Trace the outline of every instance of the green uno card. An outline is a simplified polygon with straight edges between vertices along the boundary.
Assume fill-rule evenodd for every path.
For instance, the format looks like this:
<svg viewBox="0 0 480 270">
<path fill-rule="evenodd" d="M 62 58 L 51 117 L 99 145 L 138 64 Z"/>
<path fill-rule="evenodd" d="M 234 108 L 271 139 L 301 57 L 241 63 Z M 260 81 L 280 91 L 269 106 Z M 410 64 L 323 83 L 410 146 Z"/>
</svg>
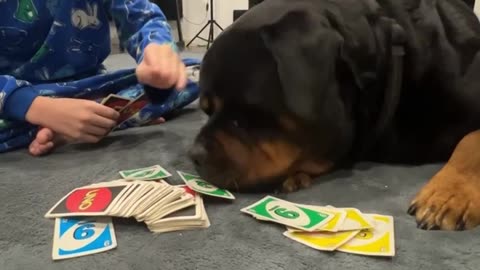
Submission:
<svg viewBox="0 0 480 270">
<path fill-rule="evenodd" d="M 215 197 L 223 198 L 227 199 L 234 200 L 235 198 L 233 194 L 227 190 L 219 188 L 215 186 L 200 178 L 199 176 L 179 171 L 176 171 L 179 175 L 186 184 L 188 186 L 193 190 L 199 193 Z"/>
<path fill-rule="evenodd" d="M 269 221 L 281 224 L 299 229 L 303 231 L 314 231 L 321 227 L 332 219 L 334 215 L 317 210 L 314 208 L 303 206 L 276 198 L 271 196 L 266 196 L 266 197 L 255 203 L 242 209 L 240 211 L 249 214 L 260 220 Z"/>
<path fill-rule="evenodd" d="M 124 170 L 119 172 L 122 177 L 122 178 L 130 180 L 153 180 L 165 178 L 169 177 L 172 175 L 170 173 L 159 165 L 156 165 L 148 167 L 128 170 Z"/>
</svg>

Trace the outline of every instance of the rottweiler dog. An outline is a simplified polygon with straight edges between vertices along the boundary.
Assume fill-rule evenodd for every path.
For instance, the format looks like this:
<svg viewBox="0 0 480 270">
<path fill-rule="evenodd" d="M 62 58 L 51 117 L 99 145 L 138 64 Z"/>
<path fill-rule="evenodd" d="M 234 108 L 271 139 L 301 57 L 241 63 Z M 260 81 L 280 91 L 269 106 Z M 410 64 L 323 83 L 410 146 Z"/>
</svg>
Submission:
<svg viewBox="0 0 480 270">
<path fill-rule="evenodd" d="M 444 166 L 413 199 L 407 212 L 415 216 L 421 229 L 461 230 L 473 228 L 480 224 L 480 22 L 466 2 L 455 0 L 266 0 L 251 9 L 220 34 L 204 57 L 200 73 L 200 107 L 209 116 L 208 121 L 201 129 L 190 151 L 190 155 L 200 175 L 217 186 L 243 192 L 266 191 L 278 188 L 290 192 L 311 185 L 312 179 L 339 168 L 345 168 L 361 161 L 369 161 L 396 164 L 420 164 L 443 161 Z"/>
</svg>

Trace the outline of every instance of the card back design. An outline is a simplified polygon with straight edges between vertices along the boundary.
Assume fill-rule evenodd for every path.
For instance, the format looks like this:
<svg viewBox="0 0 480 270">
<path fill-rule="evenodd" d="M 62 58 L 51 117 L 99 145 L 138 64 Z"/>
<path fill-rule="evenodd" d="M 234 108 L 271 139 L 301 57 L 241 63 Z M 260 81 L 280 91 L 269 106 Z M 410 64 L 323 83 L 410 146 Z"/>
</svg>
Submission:
<svg viewBox="0 0 480 270">
<path fill-rule="evenodd" d="M 124 185 L 100 187 L 102 186 L 92 187 L 87 187 L 75 189 L 59 201 L 45 216 L 48 218 L 54 217 L 82 215 L 105 215 L 108 209 L 125 188 L 129 186 L 128 184 L 122 184 Z"/>
</svg>

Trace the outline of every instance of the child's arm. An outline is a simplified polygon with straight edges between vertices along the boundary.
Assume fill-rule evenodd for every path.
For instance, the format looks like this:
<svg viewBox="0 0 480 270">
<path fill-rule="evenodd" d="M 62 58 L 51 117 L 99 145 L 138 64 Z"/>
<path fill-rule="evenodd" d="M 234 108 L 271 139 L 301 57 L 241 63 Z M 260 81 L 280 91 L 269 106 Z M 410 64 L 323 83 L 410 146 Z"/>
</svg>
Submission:
<svg viewBox="0 0 480 270">
<path fill-rule="evenodd" d="M 144 50 L 147 45 L 151 43 L 160 44 L 168 44 L 176 51 L 177 49 L 174 43 L 170 27 L 165 16 L 158 6 L 152 3 L 148 0 L 108 0 L 106 5 L 110 5 L 110 11 L 118 30 L 121 43 L 127 50 L 130 55 L 136 59 L 139 64 L 143 59 Z"/>
<path fill-rule="evenodd" d="M 12 76 L 6 75 L 0 75 L 0 118 L 12 120 L 25 121 L 26 119 L 26 114 L 35 98 L 39 95 L 31 86 L 30 83 L 22 80 L 18 80 Z"/>
</svg>

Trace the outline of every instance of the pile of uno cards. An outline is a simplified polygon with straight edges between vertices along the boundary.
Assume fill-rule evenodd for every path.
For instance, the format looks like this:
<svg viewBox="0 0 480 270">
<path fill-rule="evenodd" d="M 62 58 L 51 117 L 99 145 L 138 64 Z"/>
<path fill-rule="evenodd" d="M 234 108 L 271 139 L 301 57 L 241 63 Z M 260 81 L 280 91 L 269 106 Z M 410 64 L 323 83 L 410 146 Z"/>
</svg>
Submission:
<svg viewBox="0 0 480 270">
<path fill-rule="evenodd" d="M 178 171 L 179 176 L 183 179 L 186 185 L 171 185 L 164 180 L 172 175 L 159 165 L 144 168 L 120 171 L 121 179 L 92 184 L 74 189 L 57 202 L 45 215 L 46 218 L 55 218 L 55 223 L 52 256 L 53 260 L 72 258 L 101 252 L 113 249 L 117 246 L 112 217 L 127 218 L 134 218 L 139 222 L 144 222 L 152 233 L 160 233 L 201 228 L 207 228 L 211 225 L 204 206 L 202 195 L 206 195 L 231 200 L 236 199 L 230 192 L 216 187 L 199 178 L 199 176 Z"/>
<path fill-rule="evenodd" d="M 248 214 L 259 220 L 273 222 L 286 226 L 286 231 L 282 234 L 290 239 L 315 249 L 323 251 L 337 251 L 370 256 L 378 256 L 393 257 L 395 254 L 394 231 L 394 226 L 393 217 L 389 216 L 374 214 L 365 214 L 354 208 L 336 208 L 332 206 L 319 206 L 298 204 L 279 199 L 271 196 L 267 196 L 257 202 L 241 209 L 241 212 Z"/>
</svg>

